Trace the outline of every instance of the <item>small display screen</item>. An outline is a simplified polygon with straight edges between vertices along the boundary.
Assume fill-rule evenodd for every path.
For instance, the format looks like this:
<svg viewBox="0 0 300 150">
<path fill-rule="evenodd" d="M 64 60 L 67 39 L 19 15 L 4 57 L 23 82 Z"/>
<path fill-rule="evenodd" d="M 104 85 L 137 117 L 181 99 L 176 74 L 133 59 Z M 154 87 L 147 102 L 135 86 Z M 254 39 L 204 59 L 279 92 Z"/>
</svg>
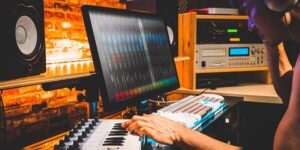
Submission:
<svg viewBox="0 0 300 150">
<path fill-rule="evenodd" d="M 245 47 L 241 48 L 236 47 L 234 48 L 229 48 L 229 56 L 249 56 L 249 47 Z"/>
</svg>

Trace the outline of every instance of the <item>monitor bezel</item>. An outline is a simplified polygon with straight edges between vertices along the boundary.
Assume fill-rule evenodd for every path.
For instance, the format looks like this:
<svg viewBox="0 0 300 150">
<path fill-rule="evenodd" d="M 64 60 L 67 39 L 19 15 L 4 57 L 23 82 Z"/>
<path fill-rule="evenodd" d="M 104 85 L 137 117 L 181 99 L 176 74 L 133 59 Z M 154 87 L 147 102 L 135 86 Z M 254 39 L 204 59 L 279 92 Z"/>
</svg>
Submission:
<svg viewBox="0 0 300 150">
<path fill-rule="evenodd" d="M 102 65 L 100 61 L 99 54 L 97 48 L 92 26 L 90 18 L 89 11 L 103 11 L 117 13 L 130 14 L 142 16 L 143 15 L 145 16 L 156 17 L 162 21 L 164 22 L 165 30 L 165 31 L 169 40 L 169 36 L 167 32 L 167 29 L 165 21 L 160 17 L 157 15 L 145 12 L 140 12 L 127 10 L 108 8 L 98 6 L 84 5 L 81 8 L 83 16 L 83 18 L 87 35 L 94 64 L 95 71 L 99 81 L 104 82 L 102 83 L 97 83 L 98 87 L 99 87 L 102 99 L 103 107 L 104 111 L 113 112 L 117 110 L 123 109 L 127 107 L 131 107 L 135 105 L 140 101 L 147 99 L 152 98 L 159 95 L 178 89 L 180 86 L 177 70 L 174 59 L 171 52 L 170 43 L 168 45 L 168 49 L 171 57 L 173 57 L 172 61 L 176 74 L 177 84 L 175 85 L 169 86 L 162 89 L 157 90 L 143 94 L 140 95 L 133 98 L 128 98 L 123 100 L 119 102 L 111 103 L 108 94 L 106 87 L 107 83 L 105 81 L 104 74 L 102 69 Z"/>
</svg>

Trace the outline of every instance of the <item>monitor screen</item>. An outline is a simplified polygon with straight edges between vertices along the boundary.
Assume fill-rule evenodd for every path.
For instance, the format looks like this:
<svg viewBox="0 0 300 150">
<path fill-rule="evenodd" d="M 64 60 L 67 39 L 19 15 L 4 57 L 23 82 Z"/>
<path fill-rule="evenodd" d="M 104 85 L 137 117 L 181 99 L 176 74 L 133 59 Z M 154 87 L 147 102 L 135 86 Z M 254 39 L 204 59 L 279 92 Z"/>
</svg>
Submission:
<svg viewBox="0 0 300 150">
<path fill-rule="evenodd" d="M 125 107 L 138 101 L 153 97 L 173 90 L 179 88 L 179 83 L 175 66 L 174 60 L 171 54 L 167 31 L 163 20 L 159 17 L 153 14 L 137 12 L 92 6 L 83 6 L 82 9 L 86 29 L 96 72 L 99 78 L 98 83 L 102 98 L 104 110 L 117 109 L 121 107 Z"/>
</svg>

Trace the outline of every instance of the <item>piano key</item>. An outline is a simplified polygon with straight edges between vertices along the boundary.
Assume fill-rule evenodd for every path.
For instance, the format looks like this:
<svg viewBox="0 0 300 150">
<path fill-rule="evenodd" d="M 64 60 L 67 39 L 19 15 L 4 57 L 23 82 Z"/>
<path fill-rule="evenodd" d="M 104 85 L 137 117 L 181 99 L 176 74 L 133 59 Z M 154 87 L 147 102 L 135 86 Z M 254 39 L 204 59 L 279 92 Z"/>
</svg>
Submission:
<svg viewBox="0 0 300 150">
<path fill-rule="evenodd" d="M 101 145 L 103 146 L 123 146 L 123 144 L 117 143 L 110 143 L 106 144 Z"/>
<path fill-rule="evenodd" d="M 106 140 L 125 140 L 125 138 L 123 137 L 110 137 L 106 138 Z"/>
</svg>

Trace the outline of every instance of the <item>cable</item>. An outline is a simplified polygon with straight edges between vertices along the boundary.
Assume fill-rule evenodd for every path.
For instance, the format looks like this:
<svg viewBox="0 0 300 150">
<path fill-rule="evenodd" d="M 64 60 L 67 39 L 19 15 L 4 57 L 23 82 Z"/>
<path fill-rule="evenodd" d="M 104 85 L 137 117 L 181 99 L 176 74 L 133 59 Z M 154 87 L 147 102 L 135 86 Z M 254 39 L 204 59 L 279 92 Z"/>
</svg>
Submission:
<svg viewBox="0 0 300 150">
<path fill-rule="evenodd" d="M 205 93 L 209 88 L 205 88 L 202 92 L 201 91 L 199 95 L 201 95 Z"/>
<path fill-rule="evenodd" d="M 2 125 L 1 123 L 1 129 L 3 132 L 2 131 L 3 135 L 3 138 L 6 144 L 7 138 L 7 128 L 6 121 L 5 110 L 3 101 L 2 96 L 2 90 L 0 90 L 0 104 L 1 118 L 2 120 L 1 121 Z"/>
</svg>

